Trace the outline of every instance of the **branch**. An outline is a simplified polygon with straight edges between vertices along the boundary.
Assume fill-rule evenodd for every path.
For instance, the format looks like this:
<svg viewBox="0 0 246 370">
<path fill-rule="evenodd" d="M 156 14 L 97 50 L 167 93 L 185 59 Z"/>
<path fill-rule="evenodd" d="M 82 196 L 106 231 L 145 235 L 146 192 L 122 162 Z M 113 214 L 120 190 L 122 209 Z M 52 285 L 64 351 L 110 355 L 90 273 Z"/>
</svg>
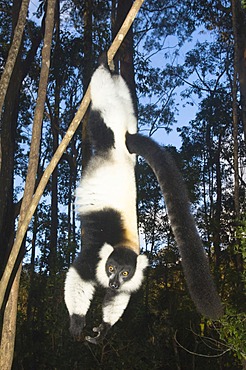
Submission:
<svg viewBox="0 0 246 370">
<path fill-rule="evenodd" d="M 223 356 L 224 354 L 232 350 L 230 349 L 232 348 L 229 348 L 225 350 L 219 354 L 215 355 L 207 355 L 191 351 L 186 348 L 179 343 L 176 336 L 177 335 L 177 331 L 176 330 L 174 337 L 174 341 L 176 342 L 179 347 L 183 349 L 190 354 L 200 357 L 211 358 L 215 358 Z"/>
<path fill-rule="evenodd" d="M 25 218 L 18 228 L 18 232 L 12 249 L 0 284 L 0 308 L 2 305 L 11 274 L 15 265 L 18 253 L 29 224 L 51 175 L 62 156 L 72 138 L 84 115 L 90 103 L 90 85 L 85 94 L 80 106 L 67 131 L 62 141 L 56 151 L 45 171 L 34 195 L 31 203 L 26 211 L 26 215 Z M 144 0 L 135 0 L 126 18 L 108 51 L 108 62 L 111 62 L 124 39 L 126 34 L 130 28 Z"/>
</svg>

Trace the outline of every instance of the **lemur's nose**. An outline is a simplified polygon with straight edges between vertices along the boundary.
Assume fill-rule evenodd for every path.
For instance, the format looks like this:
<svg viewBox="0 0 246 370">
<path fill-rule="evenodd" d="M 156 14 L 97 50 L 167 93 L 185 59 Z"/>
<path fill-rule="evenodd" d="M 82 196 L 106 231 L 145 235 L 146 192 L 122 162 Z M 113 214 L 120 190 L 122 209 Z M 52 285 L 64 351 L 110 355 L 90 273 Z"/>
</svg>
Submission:
<svg viewBox="0 0 246 370">
<path fill-rule="evenodd" d="M 118 289 L 119 288 L 119 284 L 118 283 L 114 281 L 115 282 L 109 282 L 109 284 L 110 288 L 114 289 Z"/>
</svg>

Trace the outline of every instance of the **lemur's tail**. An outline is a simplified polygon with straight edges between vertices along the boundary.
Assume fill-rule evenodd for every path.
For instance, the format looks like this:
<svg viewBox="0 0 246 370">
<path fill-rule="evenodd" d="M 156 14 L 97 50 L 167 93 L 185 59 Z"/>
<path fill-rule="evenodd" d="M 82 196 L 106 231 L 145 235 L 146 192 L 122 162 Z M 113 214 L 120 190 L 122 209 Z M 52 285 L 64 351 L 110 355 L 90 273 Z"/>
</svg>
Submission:
<svg viewBox="0 0 246 370">
<path fill-rule="evenodd" d="M 140 134 L 127 134 L 126 143 L 128 150 L 141 156 L 145 159 L 154 172 L 160 185 L 165 200 L 172 229 L 181 254 L 184 273 L 191 296 L 200 313 L 212 319 L 218 319 L 223 313 L 223 309 L 217 292 L 210 273 L 208 261 L 203 248 L 202 242 L 198 234 L 194 219 L 190 212 L 190 205 L 186 189 L 181 175 L 168 151 L 160 147 L 158 144 L 148 137 L 141 136 Z"/>
</svg>

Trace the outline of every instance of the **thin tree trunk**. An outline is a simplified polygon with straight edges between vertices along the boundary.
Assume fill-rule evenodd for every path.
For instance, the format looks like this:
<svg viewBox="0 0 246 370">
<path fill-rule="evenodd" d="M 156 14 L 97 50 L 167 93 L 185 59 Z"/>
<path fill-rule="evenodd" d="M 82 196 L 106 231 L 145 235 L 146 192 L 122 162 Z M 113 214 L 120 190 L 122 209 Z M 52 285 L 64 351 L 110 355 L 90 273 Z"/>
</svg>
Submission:
<svg viewBox="0 0 246 370">
<path fill-rule="evenodd" d="M 239 188 L 239 167 L 238 144 L 238 127 L 239 123 L 238 114 L 238 109 L 237 96 L 238 88 L 237 84 L 238 80 L 238 73 L 239 51 L 238 28 L 238 20 L 237 16 L 238 6 L 241 6 L 237 2 L 237 0 L 232 0 L 232 17 L 234 40 L 234 62 L 233 85 L 232 93 L 233 99 L 232 107 L 233 111 L 233 141 L 234 147 L 233 151 L 234 179 L 234 203 L 235 215 L 237 222 L 240 218 L 240 211 Z M 244 289 L 244 286 L 241 275 L 243 271 L 243 259 L 241 253 L 236 253 L 235 259 L 236 261 L 236 266 L 238 273 L 238 280 L 237 285 L 239 290 Z M 240 244 L 240 240 L 236 240 L 236 244 Z"/>
<path fill-rule="evenodd" d="M 13 38 L 6 63 L 1 77 L 0 84 L 0 123 L 1 121 L 1 116 L 5 98 L 11 77 L 16 61 L 18 55 L 22 40 L 24 29 L 26 22 L 28 8 L 30 0 L 22 0 L 21 8 L 20 8 L 18 20 L 16 25 Z M 1 167 L 1 160 L 0 165 Z"/>
<path fill-rule="evenodd" d="M 14 351 L 15 338 L 16 330 L 17 306 L 19 286 L 20 277 L 21 273 L 21 265 L 20 265 L 14 280 L 9 296 L 8 301 L 5 308 L 3 322 L 4 322 L 3 326 L 1 342 L 0 349 L 0 370 L 11 370 L 12 366 L 13 357 Z"/>
<path fill-rule="evenodd" d="M 92 38 L 92 10 L 93 0 L 85 0 L 84 23 L 84 52 L 85 50 L 84 64 L 83 87 L 84 91 L 86 91 L 89 85 L 90 80 L 92 73 L 92 43 L 93 45 Z M 89 116 L 87 111 L 82 122 L 82 165 L 83 169 L 85 169 L 89 160 L 91 156 L 91 145 L 87 135 L 87 125 Z"/>
<path fill-rule="evenodd" d="M 0 157 L 1 155 L 0 188 L 0 276 L 2 276 L 5 267 L 13 244 L 14 238 L 15 219 L 19 213 L 21 207 L 17 207 L 13 202 L 14 163 L 14 156 L 16 147 L 18 114 L 21 86 L 24 79 L 29 71 L 40 43 L 43 38 L 44 30 L 44 23 L 45 15 L 44 15 L 41 27 L 35 38 L 31 40 L 32 44 L 27 54 L 26 59 L 22 61 L 21 56 L 21 49 L 20 47 L 5 98 L 4 104 L 4 108 L 1 119 L 1 130 Z M 12 29 L 15 30 L 21 4 L 18 0 L 14 0 L 12 11 Z"/>
<path fill-rule="evenodd" d="M 54 170 L 52 175 L 51 186 L 51 228 L 49 258 L 49 267 L 51 275 L 53 275 L 56 273 L 57 259 L 57 248 L 58 226 L 58 165 Z M 51 112 L 51 125 L 53 137 L 53 154 L 55 153 L 58 147 L 59 141 L 59 129 L 60 107 L 60 92 L 61 88 L 60 83 L 61 78 L 58 64 L 54 62 L 55 88 L 55 97 L 54 110 L 53 115 Z M 55 37 L 54 60 L 59 60 L 60 46 L 60 12 L 59 1 L 56 5 L 55 22 L 56 26 Z"/>
<path fill-rule="evenodd" d="M 244 135 L 244 139 L 246 142 L 246 18 L 245 13 L 246 15 L 246 9 L 242 9 L 242 5 L 240 0 L 232 0 L 233 22 L 233 30 L 234 36 L 237 46 L 237 60 L 236 59 L 237 66 L 238 78 L 240 94 L 241 116 L 242 121 L 243 125 Z"/>
<path fill-rule="evenodd" d="M 14 213 L 13 194 L 14 172 L 14 158 L 18 112 L 20 92 L 22 77 L 21 48 L 14 47 L 14 38 L 16 39 L 14 33 L 17 28 L 18 18 L 21 7 L 21 3 L 17 0 L 14 0 L 12 8 L 12 21 L 11 50 L 9 53 L 9 58 L 6 63 L 7 72 L 3 71 L 0 88 L 3 89 L 3 99 L 4 109 L 1 109 L 0 116 L 1 116 L 0 123 L 1 127 L 0 134 L 0 160 L 1 164 L 0 175 L 0 235 L 0 276 L 2 276 L 10 251 L 14 238 Z M 16 48 L 16 51 L 18 49 L 17 55 L 13 54 Z M 20 36 L 19 32 L 16 33 Z"/>
<path fill-rule="evenodd" d="M 135 76 L 134 69 L 134 59 L 133 30 L 131 26 L 121 46 L 121 47 L 116 55 L 120 62 L 120 70 L 121 74 L 127 83 L 131 92 L 132 97 L 134 103 L 135 111 L 137 114 L 137 103 L 136 88 L 134 76 Z M 113 31 L 113 37 L 116 35 L 132 5 L 133 1 L 131 0 L 119 0 L 117 8 L 117 15 Z"/>
<path fill-rule="evenodd" d="M 217 280 L 219 280 L 219 270 L 221 254 L 220 242 L 221 228 L 221 213 L 222 205 L 221 207 L 222 195 L 221 173 L 220 159 L 221 145 L 221 134 L 219 137 L 218 143 L 218 147 L 215 154 L 216 179 L 216 202 L 215 206 L 214 223 L 214 236 L 213 238 L 215 254 L 215 259 L 216 269 L 215 269 Z"/>
<path fill-rule="evenodd" d="M 235 213 L 237 219 L 240 215 L 239 194 L 239 179 L 238 156 L 238 113 L 237 94 L 238 88 L 237 90 L 238 70 L 238 60 L 239 56 L 238 53 L 239 49 L 238 40 L 238 35 L 237 12 L 237 0 L 232 0 L 232 21 L 233 25 L 234 43 L 234 64 L 233 85 L 233 89 L 232 93 L 233 99 L 233 107 L 232 105 L 233 111 L 233 140 L 234 148 L 233 152 L 234 164 L 234 201 Z"/>
<path fill-rule="evenodd" d="M 51 49 L 54 21 L 54 13 L 56 0 L 48 0 L 45 28 L 44 44 L 42 52 L 42 65 L 40 75 L 40 79 L 36 109 L 35 110 L 31 144 L 28 168 L 25 187 L 20 213 L 20 218 L 16 237 L 18 240 L 18 230 L 24 219 L 28 208 L 31 202 L 34 190 L 39 159 L 39 150 L 41 134 L 41 130 L 46 96 L 46 92 L 48 81 Z M 9 316 L 4 315 L 5 319 L 3 325 L 0 357 L 2 361 L 7 362 L 11 368 L 12 361 L 7 350 L 9 345 L 11 349 L 13 346 L 14 348 L 15 334 L 14 326 L 10 331 L 9 324 L 14 325 L 16 321 L 16 310 L 18 295 L 19 278 L 15 279 L 16 284 L 12 286 L 8 302 L 6 303 L 12 308 Z M 13 268 L 15 263 L 15 259 L 11 264 L 7 264 L 5 270 L 9 276 L 13 273 Z M 18 271 L 19 275 L 21 272 L 21 264 Z M 9 340 L 7 345 L 4 340 Z M 17 251 L 15 258 L 18 254 Z"/>
</svg>

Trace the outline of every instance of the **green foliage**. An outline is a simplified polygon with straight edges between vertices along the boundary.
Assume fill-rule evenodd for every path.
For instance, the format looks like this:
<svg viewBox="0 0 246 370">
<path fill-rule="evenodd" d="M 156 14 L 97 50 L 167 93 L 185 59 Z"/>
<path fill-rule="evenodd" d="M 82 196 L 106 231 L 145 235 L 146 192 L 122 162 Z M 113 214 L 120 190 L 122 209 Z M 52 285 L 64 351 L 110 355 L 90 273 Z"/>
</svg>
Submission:
<svg viewBox="0 0 246 370">
<path fill-rule="evenodd" d="M 236 246 L 235 247 L 235 254 L 239 254 L 241 256 L 242 260 L 243 269 L 242 270 L 242 283 L 246 285 L 246 240 L 246 219 L 245 217 L 241 220 L 243 221 L 239 221 L 240 226 L 237 227 L 236 232 L 236 237 L 238 242 Z"/>
<path fill-rule="evenodd" d="M 237 304 L 231 302 L 227 304 L 226 313 L 220 321 L 221 325 L 218 330 L 220 335 L 220 338 L 224 340 L 230 349 L 234 352 L 236 357 L 240 360 L 246 360 L 246 342 L 245 338 L 246 326 L 246 309 L 245 298 L 244 293 L 241 301 L 237 300 Z M 234 249 L 234 253 L 237 257 L 242 259 L 242 271 L 238 271 L 238 273 L 241 278 L 241 288 L 245 293 L 246 283 L 246 269 L 245 271 L 246 263 L 246 220 L 244 219 L 240 223 L 236 230 L 237 244 Z"/>
<path fill-rule="evenodd" d="M 225 341 L 226 344 L 235 355 L 238 360 L 246 360 L 246 343 L 245 339 L 246 325 L 246 316 L 245 312 L 237 312 L 233 307 L 227 307 L 226 313 L 220 321 L 221 326 L 218 329 L 221 339 Z"/>
</svg>

